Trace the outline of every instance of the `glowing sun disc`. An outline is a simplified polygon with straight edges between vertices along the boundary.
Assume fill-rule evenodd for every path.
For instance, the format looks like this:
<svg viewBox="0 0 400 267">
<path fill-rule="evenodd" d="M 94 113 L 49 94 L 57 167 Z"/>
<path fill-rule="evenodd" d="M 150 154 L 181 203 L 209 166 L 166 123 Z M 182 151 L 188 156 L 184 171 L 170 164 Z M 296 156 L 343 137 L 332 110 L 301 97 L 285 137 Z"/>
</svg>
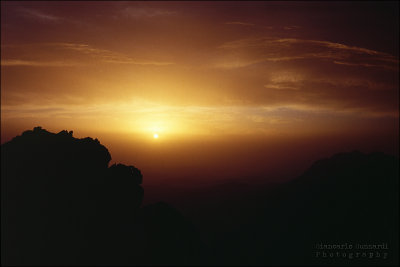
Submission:
<svg viewBox="0 0 400 267">
<path fill-rule="evenodd" d="M 156 139 L 159 137 L 157 133 L 156 133 L 152 136 Z"/>
</svg>

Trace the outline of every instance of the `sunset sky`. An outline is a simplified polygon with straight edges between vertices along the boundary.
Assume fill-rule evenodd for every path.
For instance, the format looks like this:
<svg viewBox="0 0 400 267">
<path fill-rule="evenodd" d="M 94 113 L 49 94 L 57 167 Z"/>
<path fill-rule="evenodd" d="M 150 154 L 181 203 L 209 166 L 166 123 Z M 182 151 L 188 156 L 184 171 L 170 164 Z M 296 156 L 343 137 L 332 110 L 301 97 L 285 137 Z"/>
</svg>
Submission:
<svg viewBox="0 0 400 267">
<path fill-rule="evenodd" d="M 132 164 L 142 170 L 145 182 L 170 179 L 243 178 L 293 175 L 300 172 L 319 157 L 355 149 L 367 152 L 378 150 L 390 153 L 398 153 L 399 123 L 399 25 L 398 2 L 226 2 L 109 2 L 105 1 L 41 2 L 1 1 L 1 143 L 5 142 L 27 130 L 39 125 L 50 131 L 74 130 L 74 137 L 97 137 L 109 150 L 114 162 Z"/>
</svg>

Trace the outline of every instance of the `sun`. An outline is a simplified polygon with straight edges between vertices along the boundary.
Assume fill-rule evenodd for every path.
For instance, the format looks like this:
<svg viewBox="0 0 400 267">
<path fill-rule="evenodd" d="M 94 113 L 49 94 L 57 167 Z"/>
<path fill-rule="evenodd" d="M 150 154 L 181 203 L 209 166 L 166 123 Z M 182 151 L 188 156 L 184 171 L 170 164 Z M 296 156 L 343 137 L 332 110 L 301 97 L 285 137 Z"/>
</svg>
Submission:
<svg viewBox="0 0 400 267">
<path fill-rule="evenodd" d="M 159 136 L 156 132 L 153 136 L 156 140 Z"/>
</svg>

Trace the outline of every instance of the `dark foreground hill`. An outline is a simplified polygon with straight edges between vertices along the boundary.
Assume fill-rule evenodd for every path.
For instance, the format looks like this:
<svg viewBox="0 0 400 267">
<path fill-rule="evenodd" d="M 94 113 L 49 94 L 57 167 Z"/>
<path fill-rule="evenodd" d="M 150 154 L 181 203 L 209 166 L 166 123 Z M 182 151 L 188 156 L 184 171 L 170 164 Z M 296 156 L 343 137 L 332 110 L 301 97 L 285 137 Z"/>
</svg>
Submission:
<svg viewBox="0 0 400 267">
<path fill-rule="evenodd" d="M 201 248 L 201 244 L 192 225 L 172 207 L 164 202 L 141 208 L 144 191 L 141 186 L 142 174 L 136 167 L 119 164 L 108 167 L 111 157 L 107 149 L 96 139 L 89 138 L 79 139 L 73 137 L 72 132 L 62 131 L 57 134 L 51 133 L 37 126 L 33 131 L 27 131 L 1 146 L 1 186 L 2 194 L 1 219 L 2 265 L 123 265 L 164 263 L 169 264 L 183 264 L 198 261 L 197 250 Z"/>
<path fill-rule="evenodd" d="M 398 266 L 398 199 L 399 167 L 398 158 L 380 153 L 365 154 L 358 152 L 337 154 L 329 158 L 317 161 L 301 176 L 287 183 L 273 186 L 254 186 L 250 184 L 234 183 L 171 193 L 174 197 L 165 200 L 174 204 L 180 211 L 163 202 L 141 207 L 144 191 L 141 186 L 142 175 L 136 167 L 119 164 L 108 167 L 111 156 L 105 147 L 91 138 L 77 139 L 72 136 L 72 132 L 63 131 L 55 135 L 38 127 L 31 131 L 27 131 L 1 146 L 2 188 L 1 241 L 2 265 L 245 265 L 267 265 Z M 319 245 L 351 244 L 353 249 L 331 249 Z M 357 244 L 374 246 L 369 248 L 356 248 Z M 385 244 L 385 248 L 375 246 Z"/>
</svg>

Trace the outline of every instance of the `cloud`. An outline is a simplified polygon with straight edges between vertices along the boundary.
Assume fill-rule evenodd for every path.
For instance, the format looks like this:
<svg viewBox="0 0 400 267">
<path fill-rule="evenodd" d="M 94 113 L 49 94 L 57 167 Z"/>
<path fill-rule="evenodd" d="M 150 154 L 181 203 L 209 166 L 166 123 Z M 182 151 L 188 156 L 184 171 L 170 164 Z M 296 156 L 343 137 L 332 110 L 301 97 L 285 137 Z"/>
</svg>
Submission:
<svg viewBox="0 0 400 267">
<path fill-rule="evenodd" d="M 230 25 L 234 25 L 249 26 L 255 26 L 255 24 L 243 22 L 238 21 L 235 21 L 231 22 L 226 22 L 225 24 Z"/>
<path fill-rule="evenodd" d="M 398 58 L 390 54 L 366 48 L 325 41 L 290 38 L 250 38 L 237 40 L 225 43 L 220 46 L 210 63 L 210 69 L 230 77 L 231 81 L 227 82 L 229 89 L 224 92 L 237 101 L 242 100 L 241 105 L 258 105 L 281 106 L 298 104 L 317 109 L 326 108 L 362 112 L 366 114 L 398 114 Z"/>
<path fill-rule="evenodd" d="M 176 11 L 169 10 L 157 8 L 147 7 L 126 7 L 120 11 L 121 14 L 126 17 L 139 19 L 140 18 L 150 18 L 162 16 L 168 16 L 173 15 L 177 13 Z"/>
<path fill-rule="evenodd" d="M 5 59 L 7 60 L 1 60 L 1 66 L 19 66 L 40 67 L 65 67 L 76 66 L 80 66 L 84 65 L 76 62 L 55 61 L 47 61 L 49 62 L 41 61 L 33 61 L 25 60 L 11 59 L 9 60 Z"/>
<path fill-rule="evenodd" d="M 287 86 L 280 84 L 267 84 L 269 85 L 264 85 L 264 87 L 268 89 L 281 90 L 299 90 L 299 88 L 294 86 Z"/>
<path fill-rule="evenodd" d="M 137 60 L 130 57 L 124 54 L 104 49 L 95 48 L 89 45 L 85 44 L 62 43 L 58 44 L 66 49 L 67 49 L 76 51 L 90 56 L 98 59 L 103 62 L 109 63 L 122 64 L 148 65 L 157 65 L 161 66 L 174 64 L 175 63 L 169 62 L 158 61 L 146 60 Z"/>
<path fill-rule="evenodd" d="M 20 66 L 43 67 L 58 67 L 81 66 L 86 66 L 98 63 L 111 64 L 153 65 L 160 66 L 175 64 L 171 62 L 143 59 L 135 59 L 125 54 L 105 49 L 97 48 L 87 44 L 71 43 L 39 43 L 41 44 L 15 45 L 3 45 L 2 47 L 3 53 L 1 63 L 2 66 Z M 21 52 L 24 52 L 25 58 L 16 58 L 20 56 Z"/>
<path fill-rule="evenodd" d="M 311 107 L 303 104 L 265 105 L 241 106 L 242 105 L 222 106 L 218 105 L 206 106 L 167 105 L 136 98 L 134 101 L 123 101 L 100 103 L 96 104 L 86 103 L 82 105 L 76 104 L 65 104 L 61 99 L 54 99 L 44 103 L 26 101 L 22 104 L 1 106 L 2 118 L 7 121 L 22 120 L 27 121 L 31 120 L 42 123 L 50 121 L 60 125 L 68 125 L 72 122 L 82 128 L 93 127 L 97 130 L 107 131 L 111 129 L 121 132 L 133 132 L 146 135 L 153 132 L 152 128 L 157 128 L 163 134 L 212 134 L 219 133 L 238 134 L 271 133 L 278 132 L 287 127 L 301 131 L 307 131 L 316 124 L 324 123 L 329 129 L 323 128 L 327 131 L 335 129 L 334 121 L 343 123 L 349 120 L 348 127 L 352 127 L 352 119 L 389 117 L 396 118 L 396 114 L 382 112 L 378 113 L 370 112 L 360 109 L 334 109 L 330 107 Z M 25 97 L 30 100 L 30 96 Z M 325 120 L 329 117 L 329 122 Z"/>
<path fill-rule="evenodd" d="M 398 70 L 398 60 L 395 56 L 382 52 L 364 48 L 326 41 L 289 38 L 276 38 L 264 37 L 262 38 L 252 38 L 236 40 L 222 44 L 219 48 L 222 55 L 218 62 L 213 65 L 218 68 L 227 68 L 244 67 L 263 62 L 270 62 L 289 61 L 305 59 L 322 60 L 328 60 L 335 64 L 339 64 L 351 66 L 374 68 L 381 68 L 389 70 Z M 233 54 L 237 57 L 233 62 L 228 57 Z"/>
<path fill-rule="evenodd" d="M 399 70 L 397 69 L 399 68 L 394 65 L 377 64 L 361 63 L 355 63 L 340 61 L 333 61 L 333 63 L 340 65 L 354 66 L 359 67 L 370 67 L 381 68 L 389 70 L 393 70 L 394 71 Z"/>
<path fill-rule="evenodd" d="M 301 28 L 300 26 L 284 26 L 283 29 L 286 30 L 293 30 Z"/>
<path fill-rule="evenodd" d="M 338 50 L 344 50 L 362 53 L 372 55 L 376 55 L 387 56 L 392 57 L 389 54 L 368 49 L 359 47 L 345 45 L 343 44 L 326 41 L 289 38 L 278 38 L 264 37 L 262 38 L 254 38 L 242 39 L 228 42 L 220 46 L 219 48 L 228 49 L 233 49 L 251 47 L 264 47 L 269 48 L 279 44 L 287 48 L 297 44 L 298 45 L 312 45 L 317 46 L 312 48 L 320 47 L 331 48 Z"/>
<path fill-rule="evenodd" d="M 50 14 L 44 12 L 36 9 L 27 8 L 23 8 L 19 10 L 23 16 L 34 19 L 43 21 L 56 22 L 63 20 L 63 18 Z"/>
<path fill-rule="evenodd" d="M 258 96 L 265 104 L 269 102 L 272 105 L 287 105 L 298 104 L 311 107 L 318 109 L 327 109 L 363 112 L 366 114 L 398 114 L 398 103 L 394 98 L 396 94 L 396 85 L 389 81 L 383 82 L 377 82 L 371 77 L 346 78 L 335 75 L 318 77 L 318 74 L 303 77 L 302 79 L 284 80 L 278 80 L 271 78 L 269 82 L 264 85 L 265 91 L 260 91 Z"/>
</svg>

